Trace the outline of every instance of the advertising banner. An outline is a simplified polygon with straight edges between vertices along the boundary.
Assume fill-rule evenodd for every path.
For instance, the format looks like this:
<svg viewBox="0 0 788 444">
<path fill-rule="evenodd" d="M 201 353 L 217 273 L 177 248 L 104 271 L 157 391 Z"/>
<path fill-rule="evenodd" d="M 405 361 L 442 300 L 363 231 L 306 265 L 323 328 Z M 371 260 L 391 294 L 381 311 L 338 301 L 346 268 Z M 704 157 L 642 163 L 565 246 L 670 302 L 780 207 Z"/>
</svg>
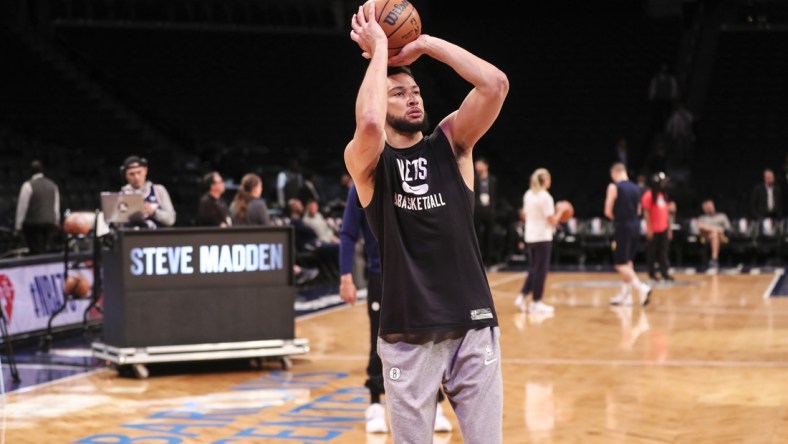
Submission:
<svg viewBox="0 0 788 444">
<path fill-rule="evenodd" d="M 6 268 L 0 269 L 0 305 L 7 321 L 9 334 L 16 335 L 46 329 L 51 315 L 63 305 L 64 268 L 62 261 L 49 263 Z M 90 302 L 90 293 L 87 299 L 69 301 L 65 309 L 54 318 L 53 327 L 82 324 L 83 314 Z M 69 269 L 69 275 L 80 274 L 93 286 L 93 268 Z M 92 310 L 88 319 L 95 319 L 101 316 L 97 310 Z"/>
</svg>

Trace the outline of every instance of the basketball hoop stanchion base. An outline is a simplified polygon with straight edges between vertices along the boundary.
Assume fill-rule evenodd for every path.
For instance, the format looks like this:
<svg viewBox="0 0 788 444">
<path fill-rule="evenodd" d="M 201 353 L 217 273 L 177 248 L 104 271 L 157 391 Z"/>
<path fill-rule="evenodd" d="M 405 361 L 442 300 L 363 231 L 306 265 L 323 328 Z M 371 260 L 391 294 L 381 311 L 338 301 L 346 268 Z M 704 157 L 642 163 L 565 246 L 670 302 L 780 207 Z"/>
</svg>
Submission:
<svg viewBox="0 0 788 444">
<path fill-rule="evenodd" d="M 182 345 L 138 347 L 115 347 L 99 342 L 93 342 L 91 346 L 93 357 L 110 362 L 124 375 L 129 368 L 136 377 L 142 379 L 146 378 L 149 374 L 146 364 L 231 359 L 247 358 L 255 360 L 259 365 L 265 360 L 278 360 L 286 371 L 293 367 L 289 356 L 309 353 L 309 340 L 298 338 L 288 340 L 270 340 Z"/>
</svg>

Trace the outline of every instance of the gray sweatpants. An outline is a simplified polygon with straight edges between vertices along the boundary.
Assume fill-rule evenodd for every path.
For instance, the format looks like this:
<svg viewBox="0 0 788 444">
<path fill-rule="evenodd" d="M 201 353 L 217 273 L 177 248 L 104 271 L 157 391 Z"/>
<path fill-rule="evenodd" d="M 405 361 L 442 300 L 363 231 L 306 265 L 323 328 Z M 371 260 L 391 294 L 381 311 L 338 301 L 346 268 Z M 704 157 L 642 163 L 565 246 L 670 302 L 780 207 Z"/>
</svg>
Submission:
<svg viewBox="0 0 788 444">
<path fill-rule="evenodd" d="M 386 408 L 395 444 L 419 444 L 432 443 L 433 431 L 436 412 L 436 393 L 441 383 L 456 414 L 465 443 L 493 444 L 502 443 L 502 417 L 503 395 L 499 342 L 500 332 L 498 326 L 476 330 L 470 330 L 461 338 L 421 344 L 410 344 L 402 342 L 390 343 L 378 338 L 378 352 L 382 360 L 385 390 Z"/>
</svg>

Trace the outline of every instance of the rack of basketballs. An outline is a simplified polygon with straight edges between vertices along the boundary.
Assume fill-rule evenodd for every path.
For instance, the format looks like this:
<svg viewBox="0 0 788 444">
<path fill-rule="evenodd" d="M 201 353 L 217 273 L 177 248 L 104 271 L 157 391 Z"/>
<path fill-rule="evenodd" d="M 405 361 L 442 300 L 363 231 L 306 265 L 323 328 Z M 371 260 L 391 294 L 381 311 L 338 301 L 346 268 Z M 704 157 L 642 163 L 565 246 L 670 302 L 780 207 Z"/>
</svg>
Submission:
<svg viewBox="0 0 788 444">
<path fill-rule="evenodd" d="M 67 210 L 64 215 L 63 231 L 64 237 L 63 261 L 64 271 L 63 304 L 51 314 L 48 322 L 47 329 L 42 345 L 43 349 L 48 349 L 52 340 L 52 328 L 54 319 L 65 310 L 71 301 L 80 300 L 90 300 L 90 304 L 84 310 L 82 323 L 84 331 L 88 332 L 88 316 L 92 308 L 101 313 L 101 308 L 98 304 L 101 296 L 101 244 L 96 229 L 99 225 L 100 212 L 78 211 L 74 212 Z M 92 283 L 86 276 L 92 273 Z M 91 254 L 79 253 L 93 250 Z"/>
</svg>

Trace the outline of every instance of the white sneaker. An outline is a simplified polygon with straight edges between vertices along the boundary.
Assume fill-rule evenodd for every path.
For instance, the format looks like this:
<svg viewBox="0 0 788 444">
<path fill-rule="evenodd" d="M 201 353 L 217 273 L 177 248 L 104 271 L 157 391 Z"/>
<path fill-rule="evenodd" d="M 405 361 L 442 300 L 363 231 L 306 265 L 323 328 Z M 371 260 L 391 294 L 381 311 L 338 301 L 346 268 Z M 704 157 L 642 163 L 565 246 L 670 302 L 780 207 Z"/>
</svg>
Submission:
<svg viewBox="0 0 788 444">
<path fill-rule="evenodd" d="M 627 293 L 620 292 L 609 300 L 610 305 L 631 306 L 632 304 L 632 299 L 631 294 Z"/>
<path fill-rule="evenodd" d="M 641 305 L 644 306 L 648 305 L 650 300 L 650 296 L 652 289 L 647 283 L 641 282 L 637 287 Z"/>
<path fill-rule="evenodd" d="M 554 307 L 540 301 L 536 301 L 538 302 L 533 302 L 529 304 L 528 311 L 530 313 L 554 313 L 555 310 Z"/>
<path fill-rule="evenodd" d="M 515 306 L 517 306 L 521 312 L 526 312 L 525 296 L 521 293 L 522 294 L 518 294 L 514 302 Z"/>
<path fill-rule="evenodd" d="M 365 417 L 366 415 L 366 433 L 387 433 L 388 429 L 386 419 L 385 409 L 380 403 L 372 403 L 366 410 Z"/>
<path fill-rule="evenodd" d="M 451 423 L 448 419 L 444 414 L 441 404 L 437 404 L 437 408 L 434 426 L 434 432 L 451 432 L 453 428 Z"/>
</svg>

